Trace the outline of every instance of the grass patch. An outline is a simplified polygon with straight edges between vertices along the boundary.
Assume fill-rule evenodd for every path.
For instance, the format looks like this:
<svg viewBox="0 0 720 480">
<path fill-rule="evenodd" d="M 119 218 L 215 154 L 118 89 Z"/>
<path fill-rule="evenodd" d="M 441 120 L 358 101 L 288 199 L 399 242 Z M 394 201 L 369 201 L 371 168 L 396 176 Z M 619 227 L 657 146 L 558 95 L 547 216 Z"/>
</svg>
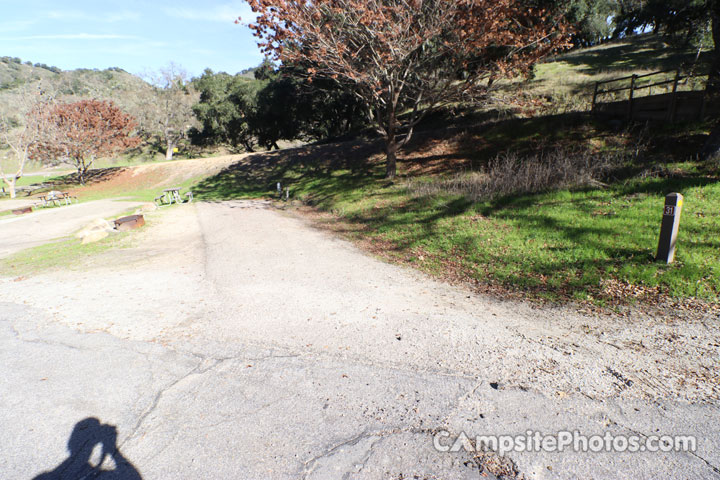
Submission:
<svg viewBox="0 0 720 480">
<path fill-rule="evenodd" d="M 183 193 L 199 182 L 205 176 L 201 175 L 186 176 L 166 185 L 168 177 L 172 175 L 172 165 L 135 175 L 132 170 L 121 167 L 115 167 L 90 170 L 85 185 L 80 184 L 75 174 L 54 177 L 48 181 L 46 186 L 36 191 L 36 194 L 53 190 L 68 191 L 75 196 L 82 202 L 111 198 L 121 198 L 134 201 L 151 202 L 166 188 L 173 187 L 181 188 Z"/>
<path fill-rule="evenodd" d="M 0 259 L 0 270 L 4 276 L 15 277 L 35 274 L 45 271 L 57 269 L 81 269 L 91 257 L 121 245 L 121 242 L 127 233 L 117 233 L 97 242 L 83 245 L 77 238 L 70 238 L 20 251 L 6 258 Z"/>
<path fill-rule="evenodd" d="M 32 175 L 24 176 L 17 180 L 16 187 L 27 186 L 44 183 L 44 182 L 51 181 L 58 177 L 54 174 L 48 174 L 46 175 Z"/>
</svg>

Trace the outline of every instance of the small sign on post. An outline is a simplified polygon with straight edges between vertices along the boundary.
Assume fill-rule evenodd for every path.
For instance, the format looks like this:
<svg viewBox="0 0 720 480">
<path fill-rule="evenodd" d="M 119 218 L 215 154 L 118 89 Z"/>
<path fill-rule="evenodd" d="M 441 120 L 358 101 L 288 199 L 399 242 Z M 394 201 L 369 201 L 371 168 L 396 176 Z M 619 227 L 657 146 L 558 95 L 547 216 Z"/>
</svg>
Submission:
<svg viewBox="0 0 720 480">
<path fill-rule="evenodd" d="M 658 249 L 656 257 L 657 261 L 662 261 L 668 264 L 673 263 L 683 203 L 683 196 L 678 193 L 672 193 L 666 196 Z"/>
</svg>

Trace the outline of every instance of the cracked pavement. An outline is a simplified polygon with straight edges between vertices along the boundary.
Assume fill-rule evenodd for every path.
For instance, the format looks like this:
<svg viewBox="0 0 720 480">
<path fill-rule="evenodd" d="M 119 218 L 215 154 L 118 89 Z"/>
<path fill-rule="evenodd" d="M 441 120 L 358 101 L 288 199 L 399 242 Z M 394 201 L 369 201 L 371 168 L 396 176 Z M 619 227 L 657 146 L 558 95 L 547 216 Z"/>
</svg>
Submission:
<svg viewBox="0 0 720 480">
<path fill-rule="evenodd" d="M 116 428 L 115 455 L 91 454 L 90 465 L 100 463 L 105 475 L 123 479 L 120 467 L 126 460 L 142 478 L 340 479 L 589 478 L 606 479 L 720 478 L 720 412 L 718 408 L 718 318 L 689 321 L 640 317 L 622 318 L 587 317 L 566 309 L 537 308 L 527 304 L 481 297 L 365 255 L 347 242 L 310 228 L 304 221 L 261 202 L 239 201 L 172 207 L 152 214 L 147 228 L 134 233 L 131 245 L 81 260 L 70 269 L 17 278 L 3 271 L 0 285 L 0 478 L 20 479 L 55 470 L 68 458 L 68 441 L 77 423 L 91 417 Z M 504 458 L 467 452 L 441 453 L 432 446 L 438 431 L 469 435 L 524 434 L 529 430 L 550 433 L 566 430 L 587 434 L 696 435 L 699 447 L 695 453 L 651 453 L 511 452 Z M 71 465 L 61 478 L 93 478 L 97 471 L 87 474 Z"/>
</svg>

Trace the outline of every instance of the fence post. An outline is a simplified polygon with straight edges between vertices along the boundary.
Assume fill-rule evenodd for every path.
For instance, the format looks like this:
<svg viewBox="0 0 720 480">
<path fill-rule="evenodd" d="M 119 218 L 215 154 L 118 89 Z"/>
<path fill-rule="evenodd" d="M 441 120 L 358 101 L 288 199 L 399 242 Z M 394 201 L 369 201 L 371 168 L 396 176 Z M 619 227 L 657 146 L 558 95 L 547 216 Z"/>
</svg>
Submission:
<svg viewBox="0 0 720 480">
<path fill-rule="evenodd" d="M 702 96 L 702 101 L 700 109 L 699 116 L 698 120 L 702 120 L 705 116 L 707 104 L 708 95 L 707 92 L 707 87 Z"/>
<path fill-rule="evenodd" d="M 628 121 L 632 121 L 633 117 L 633 103 L 635 83 L 638 76 L 634 74 L 631 78 L 631 83 L 628 104 L 628 111 L 627 118 L 628 116 Z"/>
<path fill-rule="evenodd" d="M 680 69 L 678 69 L 675 76 L 671 95 L 670 100 L 670 104 L 668 110 L 667 119 L 670 123 L 674 123 L 676 118 L 677 106 L 677 92 L 678 86 L 680 79 Z"/>
<path fill-rule="evenodd" d="M 596 108 L 597 99 L 599 90 L 599 82 L 596 82 L 595 85 L 592 103 L 592 107 L 591 112 L 594 113 Z"/>
</svg>

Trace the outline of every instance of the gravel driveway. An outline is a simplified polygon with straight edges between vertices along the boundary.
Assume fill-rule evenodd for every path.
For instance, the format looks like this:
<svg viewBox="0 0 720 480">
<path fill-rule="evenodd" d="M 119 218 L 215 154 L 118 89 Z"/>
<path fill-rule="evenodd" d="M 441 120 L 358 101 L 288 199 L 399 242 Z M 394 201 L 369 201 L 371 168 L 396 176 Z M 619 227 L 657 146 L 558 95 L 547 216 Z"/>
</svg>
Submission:
<svg viewBox="0 0 720 480">
<path fill-rule="evenodd" d="M 682 322 L 667 318 L 586 317 L 569 310 L 543 308 L 486 298 L 434 281 L 414 271 L 377 261 L 344 241 L 311 228 L 304 221 L 261 202 L 227 202 L 178 206 L 155 212 L 149 227 L 136 233 L 131 247 L 103 253 L 73 270 L 18 279 L 0 278 L 0 447 L 0 478 L 27 478 L 39 473 L 63 470 L 69 479 L 94 474 L 97 462 L 120 478 L 379 479 L 438 478 L 588 478 L 605 479 L 720 478 L 720 389 L 717 376 L 720 339 L 717 318 Z M 573 430 L 585 435 L 695 435 L 696 453 L 511 452 L 504 455 L 440 452 L 432 444 L 448 444 L 459 435 L 528 435 L 528 431 L 548 434 Z"/>
</svg>

